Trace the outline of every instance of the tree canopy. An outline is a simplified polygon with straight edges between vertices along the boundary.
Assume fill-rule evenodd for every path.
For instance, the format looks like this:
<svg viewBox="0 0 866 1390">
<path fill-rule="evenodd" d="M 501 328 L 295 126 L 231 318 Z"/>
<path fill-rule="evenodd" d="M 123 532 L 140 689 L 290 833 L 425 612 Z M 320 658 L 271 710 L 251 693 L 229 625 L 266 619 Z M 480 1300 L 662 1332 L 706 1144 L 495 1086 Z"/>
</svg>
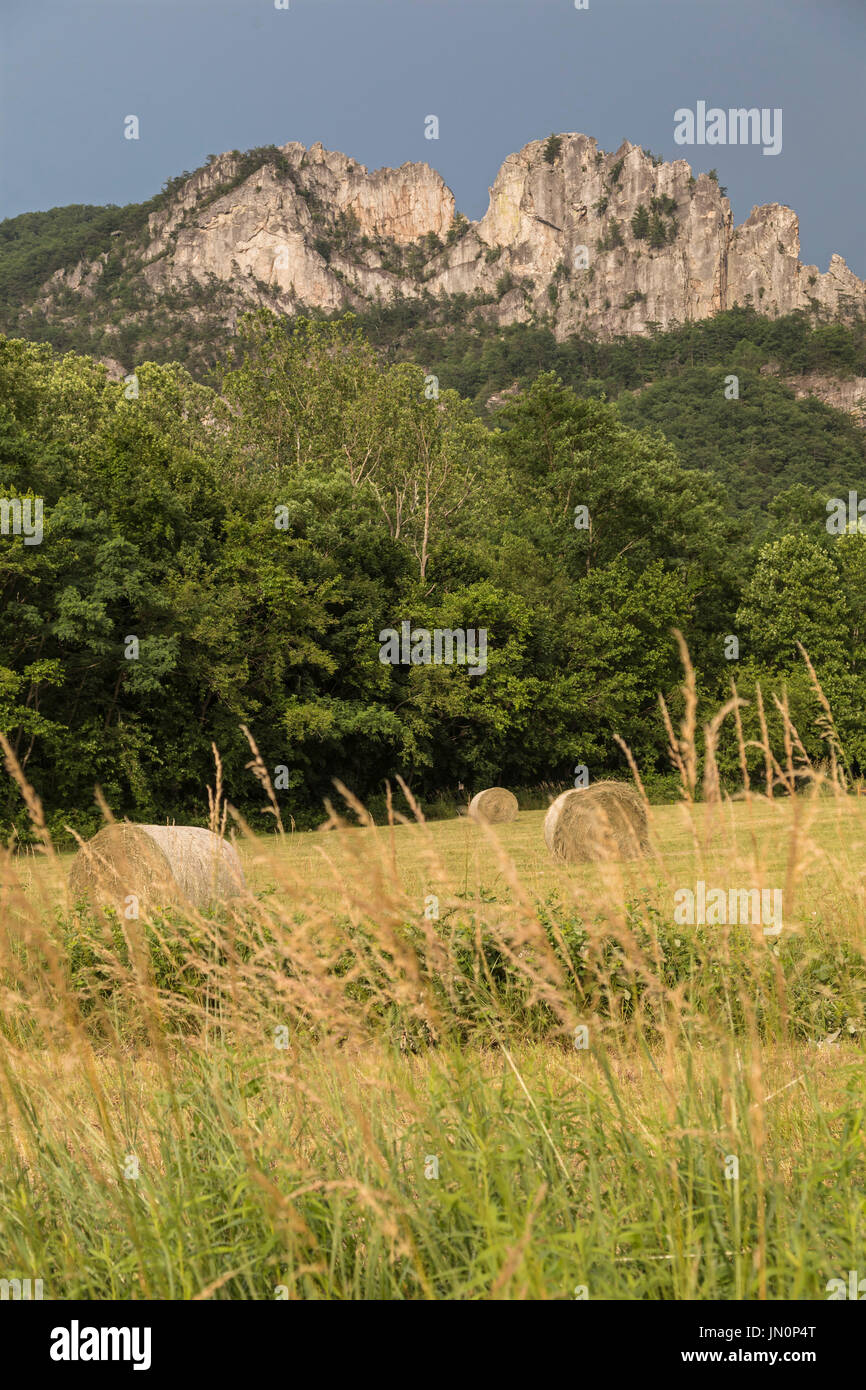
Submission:
<svg viewBox="0 0 866 1390">
<path fill-rule="evenodd" d="M 214 389 L 197 383 L 180 364 L 141 364 L 132 389 L 86 359 L 16 340 L 0 339 L 0 496 L 44 499 L 44 537 L 39 545 L 11 532 L 0 537 L 0 725 L 46 806 L 53 831 L 96 825 L 95 785 L 116 813 L 136 819 L 200 818 L 218 747 L 229 799 L 260 826 L 262 802 L 241 724 L 252 730 L 287 817 L 310 824 L 337 777 L 375 807 L 399 773 L 425 803 L 497 781 L 516 787 L 561 782 L 583 761 L 597 777 L 626 767 L 615 734 L 625 738 L 650 778 L 666 770 L 666 737 L 657 713 L 659 692 L 676 710 L 681 673 L 673 628 L 686 634 L 707 692 L 725 697 L 733 675 L 751 692 L 759 681 L 789 680 L 803 720 L 800 735 L 816 747 L 815 698 L 796 642 L 802 641 L 838 703 L 837 718 L 860 758 L 866 537 L 828 535 L 823 523 L 825 495 L 780 461 L 775 509 L 753 526 L 757 495 L 736 502 L 659 432 L 634 429 L 635 413 L 578 392 L 553 371 L 541 373 L 488 423 L 454 389 L 431 389 L 429 372 L 375 352 L 355 320 L 286 323 L 262 311 L 244 320 Z M 477 676 L 466 665 L 382 663 L 380 633 L 406 622 L 416 629 L 487 632 L 487 670 Z M 6 783 L 0 817 L 25 832 L 20 802 Z M 856 466 L 853 454 L 833 461 L 840 487 Z M 740 662 L 724 657 L 729 634 L 740 636 Z M 722 759 L 733 769 L 738 753 L 723 742 Z"/>
</svg>

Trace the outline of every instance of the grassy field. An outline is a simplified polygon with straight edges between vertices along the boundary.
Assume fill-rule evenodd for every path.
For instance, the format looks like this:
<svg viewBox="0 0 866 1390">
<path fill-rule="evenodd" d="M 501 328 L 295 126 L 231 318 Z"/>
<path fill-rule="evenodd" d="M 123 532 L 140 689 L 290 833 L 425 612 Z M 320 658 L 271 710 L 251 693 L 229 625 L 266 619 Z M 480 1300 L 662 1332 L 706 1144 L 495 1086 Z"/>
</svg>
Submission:
<svg viewBox="0 0 866 1390">
<path fill-rule="evenodd" d="M 491 829 L 464 818 L 421 824 L 402 800 L 388 827 L 358 826 L 350 805 L 323 832 L 239 839 L 250 894 L 207 915 L 165 910 L 133 924 L 93 917 L 66 897 L 67 856 L 22 853 L 3 860 L 0 965 L 4 1040 L 0 1068 L 0 1277 L 42 1278 L 46 1297 L 273 1298 L 824 1299 L 827 1282 L 865 1265 L 866 1153 L 863 1035 L 866 1030 L 865 801 L 816 783 L 802 795 L 649 808 L 653 854 L 628 864 L 558 865 L 545 849 L 540 811 Z M 673 894 L 700 881 L 726 888 L 782 888 L 783 931 L 768 937 L 759 925 L 677 925 Z"/>
<path fill-rule="evenodd" d="M 353 886 L 396 888 L 407 902 L 421 903 L 428 894 L 442 890 L 447 897 L 511 892 L 515 881 L 539 899 L 552 892 L 588 903 L 615 895 L 617 902 L 641 894 L 657 895 L 668 909 L 674 887 L 694 886 L 697 879 L 729 884 L 734 867 L 751 884 L 782 884 L 792 894 L 785 904 L 785 926 L 801 926 L 819 916 L 842 929 L 847 940 L 866 909 L 866 797 L 818 796 L 773 800 L 758 795 L 710 807 L 684 804 L 649 807 L 654 853 L 653 858 L 604 866 L 560 864 L 551 857 L 543 838 L 544 811 L 524 811 L 516 821 L 495 827 L 495 844 L 466 816 L 427 824 L 409 820 L 384 827 L 359 825 L 350 812 L 339 834 L 308 832 L 267 837 L 250 835 L 237 840 L 252 892 L 285 892 L 291 901 L 332 908 L 351 899 Z M 66 876 L 73 853 L 18 855 L 14 875 L 35 908 L 52 910 L 66 901 Z"/>
</svg>

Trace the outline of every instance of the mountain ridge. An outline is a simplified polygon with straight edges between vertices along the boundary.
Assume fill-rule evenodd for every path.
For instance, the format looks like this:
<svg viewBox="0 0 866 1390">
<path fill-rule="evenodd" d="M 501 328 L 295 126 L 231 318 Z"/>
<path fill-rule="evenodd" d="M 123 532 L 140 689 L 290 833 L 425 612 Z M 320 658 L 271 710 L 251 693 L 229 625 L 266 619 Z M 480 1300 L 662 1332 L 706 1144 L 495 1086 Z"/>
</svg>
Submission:
<svg viewBox="0 0 866 1390">
<path fill-rule="evenodd" d="M 824 318 L 850 319 L 866 314 L 866 286 L 835 253 L 825 273 L 800 261 L 799 221 L 793 209 L 774 203 L 757 207 L 736 227 L 727 196 L 711 173 L 694 175 L 686 159 L 665 162 L 628 141 L 607 153 L 585 134 L 568 133 L 530 142 L 505 159 L 492 185 L 487 213 L 475 223 L 457 213 L 453 193 L 429 163 L 416 163 L 372 171 L 345 154 L 297 142 L 214 156 L 200 169 L 170 182 L 132 229 L 115 231 L 107 250 L 55 269 L 35 294 L 4 315 L 3 329 L 28 337 L 39 316 L 60 324 L 70 313 L 84 318 L 103 334 L 103 355 L 128 368 L 123 330 L 175 305 L 210 332 L 234 329 L 239 312 L 264 305 L 283 315 L 356 312 L 401 299 L 462 300 L 489 327 L 536 322 L 548 325 L 559 341 L 577 332 L 607 339 L 662 331 L 742 305 L 774 318 L 799 310 Z M 117 352 L 104 350 L 116 338 Z"/>
</svg>

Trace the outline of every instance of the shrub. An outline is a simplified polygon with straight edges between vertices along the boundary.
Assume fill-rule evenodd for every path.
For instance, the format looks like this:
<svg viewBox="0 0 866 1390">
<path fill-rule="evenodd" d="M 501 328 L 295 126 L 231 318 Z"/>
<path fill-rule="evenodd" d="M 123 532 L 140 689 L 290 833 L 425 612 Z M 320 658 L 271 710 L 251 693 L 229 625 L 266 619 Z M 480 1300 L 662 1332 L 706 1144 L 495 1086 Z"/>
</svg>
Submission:
<svg viewBox="0 0 866 1390">
<path fill-rule="evenodd" d="M 560 153 L 562 144 L 562 137 L 551 133 L 546 142 L 543 151 L 544 160 L 551 165 L 555 163 Z"/>
<path fill-rule="evenodd" d="M 640 202 L 631 220 L 631 226 L 634 237 L 640 240 L 645 239 L 649 236 L 650 226 L 650 220 L 649 213 L 645 205 Z"/>
</svg>

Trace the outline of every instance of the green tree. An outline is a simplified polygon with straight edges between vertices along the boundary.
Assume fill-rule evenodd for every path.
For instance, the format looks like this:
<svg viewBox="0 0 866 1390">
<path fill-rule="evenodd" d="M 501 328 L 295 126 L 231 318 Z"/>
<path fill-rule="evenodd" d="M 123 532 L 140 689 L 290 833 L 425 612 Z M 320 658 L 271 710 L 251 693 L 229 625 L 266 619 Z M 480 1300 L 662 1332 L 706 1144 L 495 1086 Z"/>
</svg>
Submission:
<svg viewBox="0 0 866 1390">
<path fill-rule="evenodd" d="M 778 672 L 800 664 L 798 643 L 802 644 L 818 667 L 827 666 L 845 667 L 847 606 L 840 584 L 839 570 L 832 557 L 813 540 L 796 534 L 789 534 L 765 544 L 760 553 L 753 573 L 745 588 L 736 621 L 746 632 L 750 651 L 761 664 Z"/>
<path fill-rule="evenodd" d="M 654 212 L 650 218 L 649 227 L 649 244 L 652 249 L 658 249 L 664 246 L 667 241 L 667 227 L 662 217 L 658 212 Z"/>
<path fill-rule="evenodd" d="M 645 239 L 649 236 L 650 226 L 649 212 L 644 204 L 639 203 L 631 220 L 631 226 L 633 234 L 636 239 Z"/>
</svg>

